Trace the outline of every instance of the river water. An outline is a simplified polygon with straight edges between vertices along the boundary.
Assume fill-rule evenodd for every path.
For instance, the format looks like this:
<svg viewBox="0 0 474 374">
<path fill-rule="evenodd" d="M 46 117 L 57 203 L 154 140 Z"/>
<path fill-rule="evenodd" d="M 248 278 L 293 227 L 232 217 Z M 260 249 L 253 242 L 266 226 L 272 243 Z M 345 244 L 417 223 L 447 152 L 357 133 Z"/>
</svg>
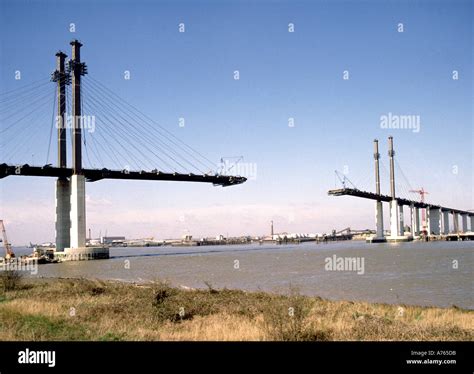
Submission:
<svg viewBox="0 0 474 374">
<path fill-rule="evenodd" d="M 296 287 L 301 293 L 336 300 L 354 300 L 398 304 L 446 306 L 456 305 L 465 308 L 474 309 L 474 242 L 420 242 L 389 244 L 368 244 L 356 241 L 348 241 L 323 244 L 312 242 L 296 245 L 279 245 L 265 244 L 189 247 L 111 248 L 111 260 L 68 262 L 57 264 L 40 265 L 36 276 L 47 277 L 80 277 L 132 281 L 167 280 L 174 285 L 203 288 L 207 282 L 216 288 L 227 288 L 281 292 L 288 292 L 291 287 Z M 327 270 L 327 258 L 354 257 L 359 258 L 359 265 L 364 265 L 359 271 L 343 270 Z M 29 248 L 16 248 L 17 255 L 32 252 Z"/>
</svg>

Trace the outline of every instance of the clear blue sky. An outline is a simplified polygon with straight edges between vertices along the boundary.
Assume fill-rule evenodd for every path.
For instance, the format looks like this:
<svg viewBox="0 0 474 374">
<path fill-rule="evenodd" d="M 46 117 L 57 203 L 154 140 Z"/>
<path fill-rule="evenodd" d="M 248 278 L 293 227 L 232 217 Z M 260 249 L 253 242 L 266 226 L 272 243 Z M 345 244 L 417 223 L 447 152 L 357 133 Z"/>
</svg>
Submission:
<svg viewBox="0 0 474 374">
<path fill-rule="evenodd" d="M 196 235 L 267 233 L 270 219 L 275 220 L 276 230 L 292 232 L 320 232 L 342 227 L 364 228 L 373 226 L 373 203 L 348 197 L 328 197 L 326 191 L 334 186 L 334 170 L 348 168 L 348 177 L 360 187 L 372 189 L 372 140 L 379 137 L 382 155 L 387 166 L 387 136 L 394 135 L 398 162 L 414 188 L 425 187 L 430 201 L 462 209 L 474 209 L 473 192 L 473 6 L 471 1 L 423 1 L 249 2 L 53 1 L 0 1 L 1 64 L 0 71 L 1 93 L 48 76 L 54 68 L 56 50 L 61 49 L 70 55 L 69 41 L 76 37 L 84 43 L 82 58 L 88 63 L 89 73 L 216 163 L 223 156 L 244 155 L 244 161 L 257 165 L 257 178 L 241 186 L 225 188 L 191 184 L 118 181 L 103 181 L 87 185 L 88 223 L 96 237 L 100 231 L 118 235 L 168 237 L 189 233 Z M 54 239 L 54 180 L 10 177 L 0 181 L 0 214 L 7 222 L 14 243 Z M 420 115 L 421 131 L 380 129 L 380 116 L 388 113 Z M 50 119 L 45 118 L 44 137 L 15 160 L 24 163 L 46 153 Z M 186 25 L 186 33 L 177 32 L 181 21 Z M 125 69 L 131 72 L 131 80 L 122 79 Z M 178 127 L 178 118 L 185 117 L 185 128 Z M 288 33 L 288 23 L 294 23 L 295 33 Z M 21 70 L 22 80 L 15 80 L 15 70 Z M 343 80 L 343 70 L 349 70 L 350 80 Z M 295 119 L 295 127 L 288 127 L 288 117 Z M 453 69 L 459 72 L 459 80 L 452 80 Z M 240 80 L 233 80 L 234 70 L 240 71 Z M 69 32 L 70 22 L 76 25 L 76 33 Z M 383 187 L 386 192 L 389 182 L 384 174 Z M 397 32 L 397 24 L 403 23 L 404 33 Z"/>
</svg>

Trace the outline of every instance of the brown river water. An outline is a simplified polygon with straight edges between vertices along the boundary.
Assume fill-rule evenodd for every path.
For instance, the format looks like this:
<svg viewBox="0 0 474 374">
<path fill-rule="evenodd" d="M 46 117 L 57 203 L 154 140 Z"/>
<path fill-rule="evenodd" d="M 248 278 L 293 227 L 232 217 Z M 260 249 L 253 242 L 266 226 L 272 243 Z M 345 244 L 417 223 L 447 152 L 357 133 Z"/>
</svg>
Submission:
<svg viewBox="0 0 474 374">
<path fill-rule="evenodd" d="M 334 300 L 357 300 L 395 304 L 428 305 L 447 307 L 453 305 L 474 310 L 474 242 L 420 242 L 389 244 L 368 244 L 364 242 L 349 241 L 324 244 L 312 242 L 296 245 L 279 245 L 265 244 L 189 247 L 110 248 L 111 260 L 68 262 L 57 264 L 39 265 L 37 277 L 79 277 L 141 282 L 153 280 L 168 280 L 172 285 L 196 288 L 205 288 L 207 282 L 216 288 L 225 288 L 270 291 L 284 293 L 294 286 L 302 293 Z M 328 269 L 329 259 L 355 257 L 359 268 Z M 26 248 L 16 248 L 17 255 L 32 252 Z"/>
</svg>

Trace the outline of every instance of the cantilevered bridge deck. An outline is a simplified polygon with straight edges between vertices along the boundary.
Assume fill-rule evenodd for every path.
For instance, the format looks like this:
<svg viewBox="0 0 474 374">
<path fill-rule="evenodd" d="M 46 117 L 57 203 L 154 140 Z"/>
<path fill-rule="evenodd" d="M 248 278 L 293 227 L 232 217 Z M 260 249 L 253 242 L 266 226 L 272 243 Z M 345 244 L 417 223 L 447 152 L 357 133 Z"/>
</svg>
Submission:
<svg viewBox="0 0 474 374">
<path fill-rule="evenodd" d="M 212 175 L 201 174 L 166 173 L 158 171 L 142 171 L 112 170 L 104 168 L 102 169 L 82 169 L 81 173 L 83 174 L 88 182 L 92 182 L 105 179 L 142 180 L 195 182 L 210 183 L 224 187 L 243 183 L 248 179 L 240 176 Z M 27 164 L 19 165 L 9 165 L 5 164 L 0 164 L 0 179 L 9 176 L 33 176 L 70 178 L 73 174 L 73 169 L 48 166 L 41 167 L 39 166 L 31 166 Z"/>
<path fill-rule="evenodd" d="M 333 189 L 328 191 L 328 195 L 337 196 L 354 196 L 372 200 L 380 201 L 385 202 L 389 202 L 393 200 L 391 196 L 373 193 L 352 188 L 343 188 L 339 189 Z M 419 208 L 438 208 L 442 210 L 440 211 L 462 214 L 466 214 L 470 216 L 474 216 L 474 212 L 465 211 L 441 206 L 440 205 L 430 204 L 423 202 L 411 200 L 403 198 L 397 198 L 398 204 L 400 205 L 413 206 Z"/>
</svg>

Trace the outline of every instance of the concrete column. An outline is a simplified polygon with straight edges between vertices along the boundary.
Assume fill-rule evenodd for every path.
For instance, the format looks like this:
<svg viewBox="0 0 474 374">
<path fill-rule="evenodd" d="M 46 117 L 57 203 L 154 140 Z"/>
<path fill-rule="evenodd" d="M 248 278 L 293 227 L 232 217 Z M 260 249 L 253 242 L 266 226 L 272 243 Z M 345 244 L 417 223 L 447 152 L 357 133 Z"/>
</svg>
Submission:
<svg viewBox="0 0 474 374">
<path fill-rule="evenodd" d="M 81 103 L 81 76 L 85 73 L 84 66 L 81 62 L 80 55 L 80 49 L 83 45 L 77 40 L 71 41 L 72 51 L 72 111 L 74 121 L 73 124 L 73 139 L 72 137 L 73 149 L 72 155 L 73 163 L 73 168 L 74 174 L 80 174 L 82 169 L 82 134 L 81 136 L 82 128 L 81 112 L 82 108 Z"/>
<path fill-rule="evenodd" d="M 70 43 L 72 47 L 72 113 L 74 121 L 73 132 L 73 149 L 72 153 L 73 161 L 73 174 L 71 178 L 71 228 L 70 232 L 71 238 L 70 248 L 74 249 L 86 246 L 86 223 L 85 200 L 85 177 L 81 174 L 82 168 L 82 157 L 81 144 L 82 140 L 81 129 L 81 76 L 85 74 L 85 65 L 81 63 L 80 54 L 80 49 L 82 45 L 78 40 L 74 40 Z"/>
<path fill-rule="evenodd" d="M 376 227 L 376 238 L 380 238 L 379 239 L 384 237 L 383 213 L 382 206 L 382 202 L 377 200 L 376 205 L 375 213 Z"/>
<path fill-rule="evenodd" d="M 390 203 L 390 223 L 391 233 L 387 240 L 390 241 L 405 241 L 408 239 L 404 235 L 403 206 L 398 204 L 398 202 L 396 199 L 395 185 L 394 162 L 394 158 L 395 152 L 393 148 L 393 137 L 388 137 L 389 143 L 389 149 L 388 153 L 390 160 L 390 183 L 391 195 L 392 199 Z"/>
<path fill-rule="evenodd" d="M 85 260 L 107 258 L 109 257 L 109 251 L 107 247 L 98 247 L 92 246 L 86 247 L 86 213 L 85 190 L 85 178 L 82 172 L 82 157 L 81 144 L 82 140 L 81 129 L 82 125 L 81 116 L 81 76 L 87 73 L 86 65 L 80 61 L 80 47 L 83 45 L 78 41 L 74 39 L 71 43 L 72 47 L 72 61 L 71 65 L 72 71 L 72 114 L 74 119 L 73 134 L 73 149 L 72 153 L 73 163 L 73 174 L 71 178 L 71 192 L 70 196 L 71 212 L 70 247 L 65 249 L 65 260 Z"/>
<path fill-rule="evenodd" d="M 459 214 L 453 212 L 453 231 L 454 233 L 458 233 L 460 232 L 459 221 Z"/>
<path fill-rule="evenodd" d="M 412 204 L 411 209 L 411 221 L 412 235 L 415 236 L 419 236 L 420 232 L 419 210 L 416 206 L 415 208 Z"/>
<path fill-rule="evenodd" d="M 393 146 L 393 138 L 391 135 L 388 139 L 389 147 L 388 156 L 389 154 L 390 164 L 390 181 L 391 195 L 392 199 L 396 199 L 395 184 L 394 163 L 394 158 L 395 152 Z"/>
<path fill-rule="evenodd" d="M 70 185 L 68 179 L 64 180 L 58 179 L 56 182 L 56 220 L 55 224 L 56 236 L 56 251 L 64 251 L 64 249 L 70 246 L 70 229 L 71 225 L 70 216 Z"/>
<path fill-rule="evenodd" d="M 473 232 L 474 232 L 474 215 L 470 215 L 470 231 Z"/>
<path fill-rule="evenodd" d="M 379 240 L 383 239 L 384 237 L 383 211 L 382 201 L 376 201 L 375 213 L 376 229 L 376 233 L 375 238 Z M 380 181 L 379 162 L 380 156 L 378 146 L 378 141 L 376 138 L 374 141 L 374 158 L 375 162 L 374 164 L 376 188 L 376 194 L 379 195 L 381 194 Z"/>
<path fill-rule="evenodd" d="M 397 237 L 399 233 L 399 216 L 398 218 L 399 213 L 398 204 L 397 200 L 392 200 L 390 203 L 390 219 L 391 237 Z"/>
<path fill-rule="evenodd" d="M 70 248 L 80 248 L 86 246 L 86 222 L 85 199 L 85 177 L 82 175 L 75 175 L 77 174 L 71 176 L 71 211 L 70 215 L 71 219 L 71 228 L 70 233 L 71 239 Z"/>
<path fill-rule="evenodd" d="M 404 218 L 403 209 L 403 205 L 399 205 L 399 216 L 398 214 L 399 220 L 399 228 L 398 234 L 399 236 L 403 236 L 404 234 Z"/>
<path fill-rule="evenodd" d="M 441 232 L 445 235 L 448 235 L 449 233 L 449 211 L 443 211 L 443 232 Z"/>
<path fill-rule="evenodd" d="M 56 53 L 57 61 L 57 67 L 51 79 L 57 83 L 57 116 L 56 120 L 58 140 L 58 167 L 63 168 L 67 168 L 67 161 L 66 134 L 67 134 L 65 113 L 66 115 L 66 87 L 69 77 L 65 70 L 65 60 L 67 55 L 62 52 Z M 59 178 L 56 182 L 56 217 L 55 221 L 56 241 L 56 251 L 61 251 L 70 246 L 70 184 L 68 178 Z"/>
<path fill-rule="evenodd" d="M 429 235 L 440 235 L 441 229 L 441 220 L 440 209 L 438 208 L 427 208 L 428 232 Z"/>
<path fill-rule="evenodd" d="M 461 214 L 462 224 L 462 232 L 465 233 L 468 231 L 468 215 L 466 214 Z"/>
<path fill-rule="evenodd" d="M 420 218 L 420 222 L 421 230 L 427 230 L 427 208 L 420 208 L 421 217 Z"/>
</svg>

